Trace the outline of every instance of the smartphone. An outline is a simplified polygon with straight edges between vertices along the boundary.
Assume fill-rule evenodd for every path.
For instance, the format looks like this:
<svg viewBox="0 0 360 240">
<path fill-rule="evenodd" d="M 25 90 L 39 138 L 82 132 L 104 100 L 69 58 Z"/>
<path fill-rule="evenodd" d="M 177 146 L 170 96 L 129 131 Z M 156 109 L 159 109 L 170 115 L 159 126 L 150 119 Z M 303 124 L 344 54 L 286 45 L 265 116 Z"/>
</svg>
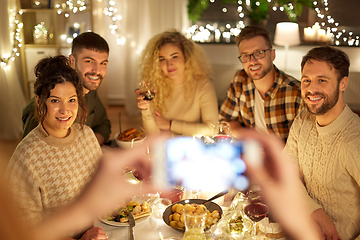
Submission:
<svg viewBox="0 0 360 240">
<path fill-rule="evenodd" d="M 245 163 L 242 158 L 247 143 L 242 141 L 228 142 L 220 142 L 213 144 L 205 144 L 201 139 L 190 137 L 174 137 L 163 142 L 163 144 L 158 144 L 153 152 L 153 180 L 158 187 L 162 187 L 171 188 L 180 185 L 193 190 L 221 191 L 233 187 L 241 191 L 246 190 L 249 185 L 249 180 L 244 174 L 246 167 Z"/>
</svg>

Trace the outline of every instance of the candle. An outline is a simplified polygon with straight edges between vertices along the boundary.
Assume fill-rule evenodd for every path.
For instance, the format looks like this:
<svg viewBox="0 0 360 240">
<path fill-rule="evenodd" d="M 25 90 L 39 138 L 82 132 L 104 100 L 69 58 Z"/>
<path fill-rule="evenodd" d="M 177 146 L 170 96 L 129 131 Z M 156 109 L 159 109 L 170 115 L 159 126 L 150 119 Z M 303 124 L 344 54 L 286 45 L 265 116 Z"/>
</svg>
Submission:
<svg viewBox="0 0 360 240">
<path fill-rule="evenodd" d="M 318 22 L 316 22 L 312 27 L 312 28 L 314 32 L 314 39 L 315 41 L 319 41 L 319 34 L 320 26 Z"/>
<path fill-rule="evenodd" d="M 220 41 L 221 33 L 219 29 L 216 29 L 215 32 L 215 42 L 219 43 Z"/>
<path fill-rule="evenodd" d="M 318 32 L 318 41 L 323 42 L 327 41 L 326 40 L 326 33 L 324 29 L 319 29 Z"/>
<path fill-rule="evenodd" d="M 307 41 L 315 41 L 315 35 L 314 30 L 310 27 L 306 27 L 308 28 L 304 28 L 304 40 Z"/>
<path fill-rule="evenodd" d="M 223 32 L 223 37 L 224 37 L 226 42 L 229 43 L 230 43 L 230 32 Z"/>
</svg>

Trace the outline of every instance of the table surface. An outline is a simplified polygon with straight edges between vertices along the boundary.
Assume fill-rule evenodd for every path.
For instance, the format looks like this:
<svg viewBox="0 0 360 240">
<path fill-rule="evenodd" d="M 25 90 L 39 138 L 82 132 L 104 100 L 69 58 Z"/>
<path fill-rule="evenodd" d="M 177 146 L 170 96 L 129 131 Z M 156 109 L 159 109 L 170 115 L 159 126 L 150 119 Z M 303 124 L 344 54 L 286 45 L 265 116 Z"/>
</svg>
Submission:
<svg viewBox="0 0 360 240">
<path fill-rule="evenodd" d="M 164 238 L 171 237 L 176 237 L 183 238 L 183 232 L 172 228 L 164 223 L 163 219 L 158 218 L 151 216 L 149 218 L 141 222 L 136 224 L 134 228 L 134 235 L 135 239 L 157 240 L 161 239 L 159 233 L 160 231 Z M 100 221 L 95 223 L 95 226 L 104 228 L 101 230 L 105 231 L 108 236 L 108 240 L 125 240 L 129 239 L 129 227 L 125 226 L 118 227 L 114 226 L 111 226 Z"/>
</svg>

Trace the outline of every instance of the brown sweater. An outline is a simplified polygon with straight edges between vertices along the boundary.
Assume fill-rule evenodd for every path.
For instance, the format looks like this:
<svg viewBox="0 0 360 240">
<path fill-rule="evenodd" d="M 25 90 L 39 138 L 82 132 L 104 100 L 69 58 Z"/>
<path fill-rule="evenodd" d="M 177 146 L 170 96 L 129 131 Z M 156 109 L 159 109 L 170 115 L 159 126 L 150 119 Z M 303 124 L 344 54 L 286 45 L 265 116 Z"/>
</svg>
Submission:
<svg viewBox="0 0 360 240">
<path fill-rule="evenodd" d="M 14 199 L 20 210 L 21 218 L 32 224 L 36 223 L 43 219 L 47 214 L 53 211 L 58 207 L 69 203 L 79 194 L 94 172 L 96 168 L 102 152 L 97 140 L 92 130 L 86 126 L 81 130 L 79 124 L 73 124 L 70 134 L 64 138 L 58 138 L 48 135 L 44 130 L 40 123 L 36 128 L 27 135 L 18 145 L 10 161 L 6 174 Z"/>
</svg>

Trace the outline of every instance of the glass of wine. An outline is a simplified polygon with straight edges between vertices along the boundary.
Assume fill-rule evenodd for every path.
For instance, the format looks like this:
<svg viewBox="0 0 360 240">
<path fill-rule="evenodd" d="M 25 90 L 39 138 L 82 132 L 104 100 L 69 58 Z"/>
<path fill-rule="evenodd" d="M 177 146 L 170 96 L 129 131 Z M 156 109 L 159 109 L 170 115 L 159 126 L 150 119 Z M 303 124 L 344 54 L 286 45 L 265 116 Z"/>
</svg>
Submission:
<svg viewBox="0 0 360 240">
<path fill-rule="evenodd" d="M 221 121 L 216 124 L 213 139 L 215 143 L 222 142 L 231 142 L 232 139 L 231 134 L 231 130 L 230 125 L 228 122 L 224 121 Z"/>
<path fill-rule="evenodd" d="M 144 96 L 144 100 L 146 100 L 151 101 L 155 96 L 155 84 L 152 82 L 148 80 L 142 80 L 141 79 L 139 88 L 140 94 L 140 95 Z"/>
<path fill-rule="evenodd" d="M 144 79 L 140 81 L 139 87 L 140 95 L 144 96 L 144 100 L 151 101 L 155 96 L 156 86 L 155 88 L 155 83 L 146 79 L 144 81 Z M 150 109 L 149 110 L 149 116 L 151 116 L 152 115 Z"/>
<path fill-rule="evenodd" d="M 248 204 L 245 206 L 244 211 L 247 216 L 254 222 L 252 231 L 254 236 L 256 235 L 257 223 L 267 216 L 268 212 L 268 208 L 263 202 L 261 196 L 261 190 L 258 186 L 254 186 L 253 188 L 248 191 L 246 195 L 248 200 Z"/>
</svg>

